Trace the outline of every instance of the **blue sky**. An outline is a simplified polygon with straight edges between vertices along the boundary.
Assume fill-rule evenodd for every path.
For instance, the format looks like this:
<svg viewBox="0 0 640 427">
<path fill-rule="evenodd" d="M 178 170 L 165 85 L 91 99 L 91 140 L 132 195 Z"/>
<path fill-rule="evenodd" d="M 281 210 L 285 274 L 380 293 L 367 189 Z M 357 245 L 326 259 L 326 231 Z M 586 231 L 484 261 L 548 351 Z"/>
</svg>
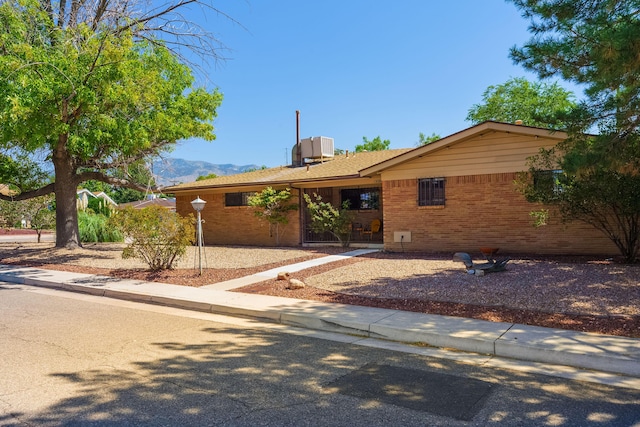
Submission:
<svg viewBox="0 0 640 427">
<path fill-rule="evenodd" d="M 230 51 L 223 53 L 228 59 L 208 69 L 209 87 L 216 86 L 225 96 L 215 121 L 217 139 L 212 142 L 194 140 L 182 141 L 170 157 L 224 164 L 277 166 L 290 163 L 290 151 L 296 140 L 295 110 L 300 110 L 300 137 L 325 136 L 334 138 L 336 148 L 351 150 L 366 137 L 370 140 L 377 136 L 391 141 L 391 148 L 414 147 L 420 132 L 447 136 L 472 125 L 465 120 L 469 107 L 482 101 L 482 94 L 488 86 L 505 83 L 509 78 L 523 76 L 535 81 L 535 76 L 512 62 L 508 56 L 509 48 L 529 40 L 528 25 L 513 4 L 500 0 L 244 0 L 219 0 L 215 5 L 243 25 L 237 25 L 222 17 L 196 15 L 206 28 L 214 32 Z M 566 89 L 576 90 L 560 82 Z"/>
</svg>

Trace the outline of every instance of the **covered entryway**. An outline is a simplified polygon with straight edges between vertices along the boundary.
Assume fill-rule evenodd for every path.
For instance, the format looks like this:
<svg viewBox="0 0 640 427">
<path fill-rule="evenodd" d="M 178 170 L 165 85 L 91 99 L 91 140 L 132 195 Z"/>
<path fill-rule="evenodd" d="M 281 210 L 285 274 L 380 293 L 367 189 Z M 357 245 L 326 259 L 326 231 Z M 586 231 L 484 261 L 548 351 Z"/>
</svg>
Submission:
<svg viewBox="0 0 640 427">
<path fill-rule="evenodd" d="M 323 188 L 305 189 L 304 192 L 314 199 L 314 194 L 319 195 L 323 201 L 329 202 L 334 206 L 340 206 L 348 200 L 353 219 L 352 224 L 351 243 L 372 244 L 383 244 L 383 225 L 381 187 L 323 187 Z M 328 232 L 320 233 L 314 232 L 311 228 L 311 218 L 308 210 L 303 205 L 303 243 L 321 243 L 338 242 L 337 238 Z"/>
</svg>

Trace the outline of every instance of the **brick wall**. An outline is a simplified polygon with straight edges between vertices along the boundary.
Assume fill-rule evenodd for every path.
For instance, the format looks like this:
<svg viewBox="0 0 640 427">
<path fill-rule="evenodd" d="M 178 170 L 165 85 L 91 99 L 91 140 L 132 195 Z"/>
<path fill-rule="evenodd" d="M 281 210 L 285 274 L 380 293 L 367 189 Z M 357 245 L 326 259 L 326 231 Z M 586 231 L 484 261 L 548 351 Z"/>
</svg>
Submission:
<svg viewBox="0 0 640 427">
<path fill-rule="evenodd" d="M 204 193 L 199 196 L 208 203 L 202 212 L 204 245 L 241 245 L 276 246 L 276 238 L 275 229 L 271 230 L 268 222 L 257 218 L 254 214 L 254 208 L 246 206 L 226 207 L 224 201 L 225 197 L 223 193 Z M 299 246 L 299 211 L 292 211 L 288 225 L 280 226 L 280 246 Z M 196 214 L 190 203 L 194 196 L 177 196 L 176 201 L 176 211 L 182 215 Z M 295 196 L 292 200 L 296 204 L 298 199 L 294 189 L 293 192 Z"/>
<path fill-rule="evenodd" d="M 578 222 L 563 224 L 559 222 L 557 215 L 553 215 L 548 225 L 536 229 L 529 214 L 539 206 L 528 203 L 516 190 L 513 183 L 516 177 L 514 173 L 446 177 L 446 206 L 418 207 L 417 202 L 417 179 L 383 181 L 384 223 L 385 249 L 393 251 L 405 251 L 450 252 L 461 251 L 477 253 L 480 246 L 500 247 L 500 253 L 583 254 L 618 254 L 617 248 L 600 232 L 589 225 Z M 395 231 L 411 231 L 411 242 L 402 244 L 393 242 Z"/>
</svg>

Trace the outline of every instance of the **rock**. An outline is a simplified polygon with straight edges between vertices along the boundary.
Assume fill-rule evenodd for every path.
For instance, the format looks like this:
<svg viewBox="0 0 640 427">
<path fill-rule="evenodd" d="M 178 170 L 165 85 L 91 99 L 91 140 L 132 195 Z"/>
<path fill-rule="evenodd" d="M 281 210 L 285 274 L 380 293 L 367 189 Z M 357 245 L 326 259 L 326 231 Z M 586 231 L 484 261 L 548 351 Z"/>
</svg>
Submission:
<svg viewBox="0 0 640 427">
<path fill-rule="evenodd" d="M 277 280 L 287 280 L 290 278 L 290 274 L 287 272 L 279 272 L 277 275 Z"/>
<path fill-rule="evenodd" d="M 289 282 L 287 286 L 287 289 L 291 289 L 292 290 L 297 289 L 301 289 L 305 287 L 306 285 L 302 281 L 295 279 L 289 279 Z"/>
</svg>

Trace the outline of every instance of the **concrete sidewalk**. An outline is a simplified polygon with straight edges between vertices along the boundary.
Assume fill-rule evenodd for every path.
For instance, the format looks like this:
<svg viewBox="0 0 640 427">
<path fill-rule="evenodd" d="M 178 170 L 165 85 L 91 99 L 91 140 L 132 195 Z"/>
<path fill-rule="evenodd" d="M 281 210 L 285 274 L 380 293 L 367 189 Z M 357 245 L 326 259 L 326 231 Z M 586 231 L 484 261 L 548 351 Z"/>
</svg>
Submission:
<svg viewBox="0 0 640 427">
<path fill-rule="evenodd" d="M 309 268 L 328 263 L 342 260 L 370 253 L 378 252 L 378 249 L 358 249 L 340 254 L 321 257 L 289 265 L 284 267 L 280 267 L 268 270 L 251 275 L 200 287 L 205 289 L 226 290 L 234 289 L 267 280 L 277 277 L 278 273 L 284 271 L 291 273 L 300 271 Z"/>
<path fill-rule="evenodd" d="M 127 300 L 269 321 L 293 326 L 406 343 L 414 343 L 506 358 L 582 368 L 640 378 L 640 339 L 636 339 L 512 324 L 367 307 L 337 304 L 269 296 L 228 292 L 232 288 L 276 276 L 274 272 L 264 273 L 249 278 L 198 288 L 167 284 L 120 279 L 103 276 L 4 265 L 0 264 L 0 281 L 58 289 Z M 280 271 L 295 271 L 289 266 L 276 269 Z M 331 261 L 326 259 L 314 263 Z"/>
</svg>

